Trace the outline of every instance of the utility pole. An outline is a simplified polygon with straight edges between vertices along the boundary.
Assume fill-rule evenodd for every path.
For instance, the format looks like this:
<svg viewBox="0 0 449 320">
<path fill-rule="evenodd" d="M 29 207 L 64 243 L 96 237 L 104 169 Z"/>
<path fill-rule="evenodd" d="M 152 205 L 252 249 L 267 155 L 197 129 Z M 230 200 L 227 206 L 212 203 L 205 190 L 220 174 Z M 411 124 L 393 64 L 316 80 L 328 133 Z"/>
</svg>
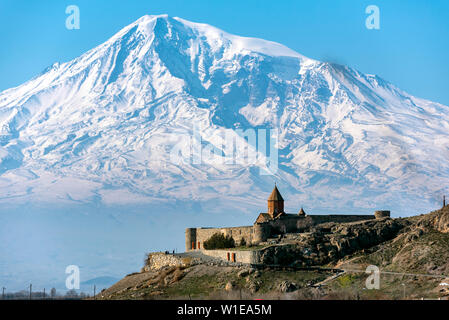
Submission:
<svg viewBox="0 0 449 320">
<path fill-rule="evenodd" d="M 5 300 L 5 287 L 2 287 L 2 300 Z"/>
<path fill-rule="evenodd" d="M 44 287 L 43 294 L 43 300 L 45 300 L 46 292 L 45 294 L 45 289 Z"/>
<path fill-rule="evenodd" d="M 403 298 L 405 301 L 406 298 L 405 285 L 406 284 L 402 283 L 403 289 Z"/>
<path fill-rule="evenodd" d="M 94 285 L 94 300 L 96 300 L 96 285 Z"/>
<path fill-rule="evenodd" d="M 30 284 L 29 295 L 29 300 L 32 300 L 32 284 Z"/>
</svg>

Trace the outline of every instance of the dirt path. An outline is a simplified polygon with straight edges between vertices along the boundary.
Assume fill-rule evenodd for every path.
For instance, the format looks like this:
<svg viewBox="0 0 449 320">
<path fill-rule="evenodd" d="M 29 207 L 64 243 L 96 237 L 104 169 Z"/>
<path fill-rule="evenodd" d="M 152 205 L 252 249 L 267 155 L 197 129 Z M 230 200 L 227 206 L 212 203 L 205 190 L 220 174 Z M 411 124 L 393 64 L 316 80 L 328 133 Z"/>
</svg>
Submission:
<svg viewBox="0 0 449 320">
<path fill-rule="evenodd" d="M 345 274 L 346 272 L 347 271 L 343 270 L 342 271 L 329 277 L 322 281 L 318 283 L 311 285 L 311 287 L 320 287 L 324 285 L 328 282 L 338 278 L 339 277 Z"/>
</svg>

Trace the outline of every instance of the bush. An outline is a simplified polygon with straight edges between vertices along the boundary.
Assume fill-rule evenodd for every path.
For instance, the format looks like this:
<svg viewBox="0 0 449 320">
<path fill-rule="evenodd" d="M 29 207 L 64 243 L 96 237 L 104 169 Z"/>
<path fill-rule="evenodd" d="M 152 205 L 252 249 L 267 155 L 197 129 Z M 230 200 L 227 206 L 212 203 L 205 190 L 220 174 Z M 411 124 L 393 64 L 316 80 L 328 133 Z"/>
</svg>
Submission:
<svg viewBox="0 0 449 320">
<path fill-rule="evenodd" d="M 234 239 L 230 236 L 229 235 L 225 236 L 221 233 L 215 233 L 215 234 L 211 236 L 208 240 L 204 241 L 203 245 L 206 250 L 221 249 L 229 248 L 233 248 L 235 247 L 235 243 Z"/>
<path fill-rule="evenodd" d="M 145 253 L 144 266 L 146 266 L 150 265 L 151 261 L 152 254 L 151 252 L 146 254 Z"/>
</svg>

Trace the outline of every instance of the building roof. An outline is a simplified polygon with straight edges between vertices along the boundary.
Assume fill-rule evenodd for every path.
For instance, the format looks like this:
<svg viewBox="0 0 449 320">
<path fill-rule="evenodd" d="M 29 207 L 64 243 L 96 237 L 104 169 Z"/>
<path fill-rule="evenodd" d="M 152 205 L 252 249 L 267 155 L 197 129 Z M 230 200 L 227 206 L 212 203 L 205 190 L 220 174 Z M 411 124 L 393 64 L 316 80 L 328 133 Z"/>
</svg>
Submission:
<svg viewBox="0 0 449 320">
<path fill-rule="evenodd" d="M 305 212 L 302 207 L 298 214 L 299 215 L 300 215 L 302 216 L 307 214 Z"/>
<path fill-rule="evenodd" d="M 284 200 L 276 186 L 275 186 L 273 190 L 268 199 L 268 201 L 284 201 Z"/>
<path fill-rule="evenodd" d="M 256 220 L 256 223 L 260 223 L 265 222 L 272 220 L 273 220 L 273 219 L 270 214 L 266 213 L 260 213 Z"/>
<path fill-rule="evenodd" d="M 289 215 L 282 212 L 273 217 L 268 213 L 260 213 L 257 218 L 255 222 L 256 223 L 260 223 L 270 221 L 281 218 L 289 216 L 291 217 L 293 216 L 297 217 L 297 215 L 289 214 L 291 215 Z"/>
</svg>

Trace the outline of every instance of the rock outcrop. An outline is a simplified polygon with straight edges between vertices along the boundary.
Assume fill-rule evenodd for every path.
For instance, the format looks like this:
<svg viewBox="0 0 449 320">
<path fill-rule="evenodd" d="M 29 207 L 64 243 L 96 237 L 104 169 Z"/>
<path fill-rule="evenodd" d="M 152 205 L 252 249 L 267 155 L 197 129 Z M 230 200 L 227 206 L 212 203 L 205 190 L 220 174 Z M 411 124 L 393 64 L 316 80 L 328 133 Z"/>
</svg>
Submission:
<svg viewBox="0 0 449 320">
<path fill-rule="evenodd" d="M 335 262 L 342 258 L 355 252 L 370 248 L 393 238 L 405 227 L 411 224 L 406 220 L 395 220 L 386 218 L 379 220 L 372 220 L 359 223 L 333 224 L 324 224 L 313 228 L 312 232 L 298 235 L 297 241 L 289 243 L 272 246 L 262 250 L 261 257 L 261 261 L 263 264 L 304 266 L 321 265 L 331 262 Z"/>
<path fill-rule="evenodd" d="M 449 231 L 449 206 L 446 206 L 440 210 L 434 212 L 433 223 L 434 228 L 443 233 L 448 233 Z"/>
</svg>

